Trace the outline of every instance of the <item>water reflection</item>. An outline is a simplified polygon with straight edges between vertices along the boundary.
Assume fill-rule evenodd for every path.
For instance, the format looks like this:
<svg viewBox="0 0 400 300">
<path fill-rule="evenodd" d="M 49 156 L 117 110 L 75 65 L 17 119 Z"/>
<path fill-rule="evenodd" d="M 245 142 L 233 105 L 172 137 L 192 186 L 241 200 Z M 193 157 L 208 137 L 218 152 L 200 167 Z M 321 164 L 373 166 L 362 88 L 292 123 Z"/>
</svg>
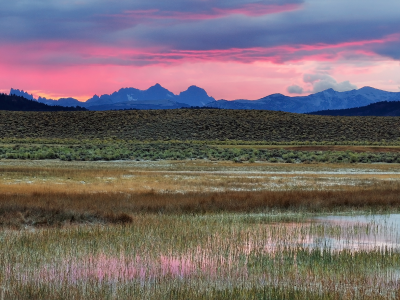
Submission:
<svg viewBox="0 0 400 300">
<path fill-rule="evenodd" d="M 346 216 L 327 216 L 311 218 L 310 222 L 321 224 L 328 228 L 335 228 L 337 232 L 341 232 L 338 235 L 332 234 L 332 230 L 326 230 L 326 236 L 311 236 L 309 244 L 303 245 L 306 247 L 329 248 L 333 250 L 350 250 L 354 251 L 380 249 L 382 250 L 389 249 L 394 250 L 399 249 L 400 241 L 398 233 L 400 229 L 400 214 L 389 214 L 387 215 L 368 215 Z"/>
</svg>

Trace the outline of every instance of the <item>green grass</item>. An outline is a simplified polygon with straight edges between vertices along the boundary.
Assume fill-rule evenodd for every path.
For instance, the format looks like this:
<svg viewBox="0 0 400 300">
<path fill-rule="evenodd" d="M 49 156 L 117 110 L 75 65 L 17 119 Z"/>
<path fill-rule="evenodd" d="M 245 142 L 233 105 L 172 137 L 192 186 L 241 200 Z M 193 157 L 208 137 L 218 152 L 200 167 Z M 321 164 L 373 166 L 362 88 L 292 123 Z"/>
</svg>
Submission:
<svg viewBox="0 0 400 300">
<path fill-rule="evenodd" d="M 373 163 L 377 162 L 390 163 L 400 163 L 400 152 L 358 152 L 349 150 L 345 151 L 326 151 L 292 150 L 283 148 L 261 149 L 255 146 L 247 146 L 229 147 L 188 142 L 175 142 L 171 143 L 161 142 L 107 142 L 99 143 L 93 141 L 88 143 L 78 144 L 27 144 L 23 143 L 17 144 L 0 144 L 0 159 L 24 159 L 28 160 L 57 159 L 68 161 L 125 160 L 171 160 L 204 159 L 218 161 L 250 162 L 261 161 L 276 163 L 355 163 Z"/>
</svg>

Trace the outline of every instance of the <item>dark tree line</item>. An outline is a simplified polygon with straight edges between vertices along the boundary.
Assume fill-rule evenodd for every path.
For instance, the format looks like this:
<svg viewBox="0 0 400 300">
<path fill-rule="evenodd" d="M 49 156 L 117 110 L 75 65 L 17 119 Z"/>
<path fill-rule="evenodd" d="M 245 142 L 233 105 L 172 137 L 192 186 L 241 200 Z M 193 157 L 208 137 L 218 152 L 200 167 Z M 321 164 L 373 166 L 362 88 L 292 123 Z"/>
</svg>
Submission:
<svg viewBox="0 0 400 300">
<path fill-rule="evenodd" d="M 1 93 L 0 96 L 0 110 L 17 111 L 85 111 L 88 109 L 78 106 L 74 107 L 54 106 L 49 105 L 32 100 L 27 99 L 21 96 L 13 95 L 9 95 Z"/>
</svg>

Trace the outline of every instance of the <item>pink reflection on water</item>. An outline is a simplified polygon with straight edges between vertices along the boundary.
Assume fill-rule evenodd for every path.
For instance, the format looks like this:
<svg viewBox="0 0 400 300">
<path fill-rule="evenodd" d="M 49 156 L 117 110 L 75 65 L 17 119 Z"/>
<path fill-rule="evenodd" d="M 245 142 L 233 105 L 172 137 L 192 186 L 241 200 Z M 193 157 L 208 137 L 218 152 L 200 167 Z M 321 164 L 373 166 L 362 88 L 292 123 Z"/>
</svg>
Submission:
<svg viewBox="0 0 400 300">
<path fill-rule="evenodd" d="M 51 264 L 42 266 L 37 272 L 34 279 L 24 275 L 24 270 L 17 270 L 16 274 L 22 282 L 31 282 L 32 280 L 40 282 L 51 282 L 56 283 L 67 282 L 70 284 L 75 284 L 81 281 L 95 280 L 100 283 L 105 282 L 121 282 L 138 281 L 142 283 L 155 280 L 157 278 L 184 279 L 189 279 L 195 277 L 205 277 L 211 279 L 221 275 L 217 271 L 221 265 L 227 264 L 232 265 L 232 261 L 219 258 L 211 258 L 203 253 L 198 252 L 193 255 L 182 255 L 178 256 L 170 255 L 161 255 L 157 258 L 143 257 L 139 256 L 131 257 L 127 257 L 123 254 L 116 256 L 111 256 L 103 254 L 95 255 L 91 255 L 78 259 L 62 260 Z M 12 276 L 11 272 L 8 272 L 7 277 Z"/>
</svg>

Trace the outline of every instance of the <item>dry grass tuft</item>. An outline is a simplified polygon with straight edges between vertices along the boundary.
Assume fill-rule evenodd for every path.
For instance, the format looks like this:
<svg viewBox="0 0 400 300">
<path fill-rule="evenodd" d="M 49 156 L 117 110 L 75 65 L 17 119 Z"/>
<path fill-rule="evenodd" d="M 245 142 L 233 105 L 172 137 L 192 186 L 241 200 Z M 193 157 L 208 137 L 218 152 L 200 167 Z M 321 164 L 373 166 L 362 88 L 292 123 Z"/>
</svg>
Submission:
<svg viewBox="0 0 400 300">
<path fill-rule="evenodd" d="M 93 209 L 86 211 L 77 207 L 68 207 L 64 204 L 62 205 L 57 199 L 58 195 L 54 195 L 45 197 L 39 197 L 43 195 L 31 195 L 30 199 L 16 195 L 8 197 L 0 195 L 0 226 L 17 229 L 27 227 L 49 227 L 79 224 L 123 224 L 132 223 L 132 217 L 124 213 L 105 212 Z"/>
</svg>

